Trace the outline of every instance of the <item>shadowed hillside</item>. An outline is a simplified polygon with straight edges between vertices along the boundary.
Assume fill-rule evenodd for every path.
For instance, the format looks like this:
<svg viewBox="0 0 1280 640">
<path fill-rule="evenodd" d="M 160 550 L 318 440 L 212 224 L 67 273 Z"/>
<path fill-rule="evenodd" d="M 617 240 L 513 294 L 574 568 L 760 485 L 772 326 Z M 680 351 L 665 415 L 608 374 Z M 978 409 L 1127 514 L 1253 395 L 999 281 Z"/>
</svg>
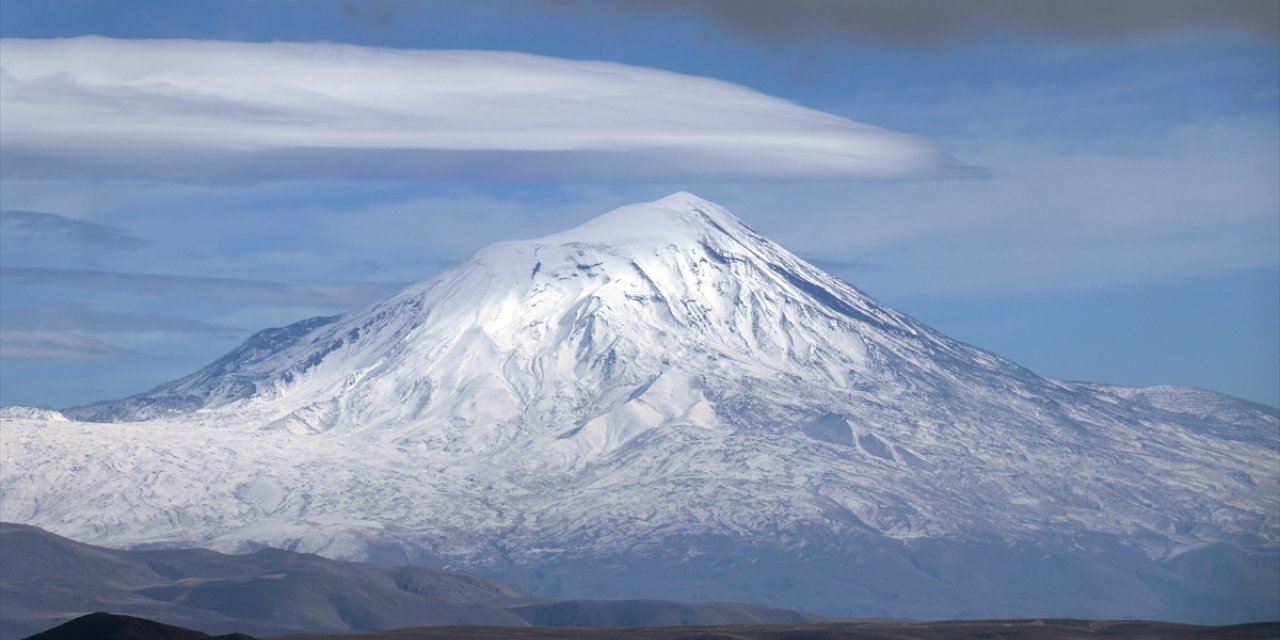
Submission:
<svg viewBox="0 0 1280 640">
<path fill-rule="evenodd" d="M 114 550 L 78 543 L 31 526 L 3 523 L 0 532 L 0 639 L 14 640 L 59 624 L 81 613 L 106 610 L 144 617 L 214 633 L 241 631 L 261 636 L 297 633 L 345 633 L 430 625 L 573 626 L 633 626 L 696 625 L 808 620 L 798 612 L 749 605 L 684 603 L 664 601 L 561 601 L 527 596 L 509 585 L 480 577 L 418 567 L 397 567 L 332 561 L 316 555 L 268 549 L 242 555 L 228 555 L 200 549 L 134 551 Z M 131 639 L 127 625 L 118 640 Z M 80 623 L 88 630 L 102 626 L 91 622 Z"/>
<path fill-rule="evenodd" d="M 891 622 L 745 625 L 692 628 L 568 628 L 446 627 L 404 629 L 358 635 L 326 636 L 289 636 L 289 640 L 500 640 L 955 640 L 979 638 L 1014 640 L 1124 639 L 1131 640 L 1257 640 L 1280 637 L 1280 623 L 1275 622 L 1213 627 L 1143 621 L 1010 620 L 1006 621 L 951 621 L 920 623 Z M 214 637 L 198 632 L 131 617 L 97 613 L 74 620 L 27 640 L 253 640 L 241 634 Z"/>
</svg>

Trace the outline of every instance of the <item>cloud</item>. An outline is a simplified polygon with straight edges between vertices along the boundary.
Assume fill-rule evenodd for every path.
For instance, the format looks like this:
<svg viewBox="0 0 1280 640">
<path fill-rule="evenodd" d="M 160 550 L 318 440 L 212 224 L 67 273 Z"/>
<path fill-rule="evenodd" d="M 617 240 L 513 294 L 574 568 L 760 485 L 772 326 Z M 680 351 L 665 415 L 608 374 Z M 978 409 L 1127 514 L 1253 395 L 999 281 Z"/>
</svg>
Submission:
<svg viewBox="0 0 1280 640">
<path fill-rule="evenodd" d="M 1259 115 L 1146 132 L 1121 148 L 1060 148 L 1055 142 L 1006 140 L 959 143 L 960 149 L 988 166 L 1009 168 L 984 181 L 941 181 L 919 184 L 894 183 L 752 187 L 707 195 L 744 214 L 756 228 L 801 255 L 817 258 L 825 266 L 875 295 L 933 297 L 1078 291 L 1264 268 L 1280 265 L 1280 153 L 1280 129 L 1273 114 Z M 874 269 L 838 264 L 849 259 L 872 264 Z M 797 211 L 806 215 L 806 225 L 795 225 Z"/>
<path fill-rule="evenodd" d="M 10 330 L 6 328 L 0 331 L 0 359 L 9 360 L 52 361 L 106 361 L 129 360 L 145 358 L 143 354 L 123 349 L 99 340 L 66 332 L 39 330 Z"/>
<path fill-rule="evenodd" d="M 193 319 L 134 313 L 125 313 L 99 310 L 76 304 L 43 304 L 33 306 L 0 308 L 0 325 L 7 331 L 86 331 L 94 333 L 142 333 L 155 332 L 183 334 L 221 338 L 240 338 L 245 332 L 234 328 L 224 327 Z"/>
<path fill-rule="evenodd" d="M 82 247 L 120 250 L 125 249 L 133 249 L 145 246 L 147 242 L 138 238 L 126 230 L 111 226 L 67 217 L 50 213 L 12 210 L 0 212 L 0 229 L 4 229 L 10 233 L 31 239 L 43 239 L 65 242 Z"/>
<path fill-rule="evenodd" d="M 0 277 L 17 286 L 72 288 L 100 291 L 111 290 L 165 299 L 200 299 L 226 302 L 300 306 L 320 305 L 337 306 L 352 306 L 373 302 L 401 289 L 407 283 L 375 282 L 331 282 L 289 283 L 253 280 L 82 270 L 70 270 L 30 267 L 0 267 Z"/>
<path fill-rule="evenodd" d="M 168 40 L 133 41 L 85 37 L 59 40 L 0 40 L 0 95 L 3 172 L 15 175 L 94 176 L 246 182 L 292 178 L 360 178 L 593 181 L 649 181 L 665 179 L 767 180 L 898 179 L 957 171 L 944 151 L 932 142 L 803 107 L 726 82 L 622 64 L 566 60 L 518 53 L 376 49 L 349 45 Z"/>
<path fill-rule="evenodd" d="M 1273 0 L 1089 0 L 1081 3 L 1058 0 L 967 0 L 960 2 L 929 0 L 731 0 L 620 0 L 619 5 L 637 11 L 689 10 L 701 14 L 731 32 L 769 43 L 799 40 L 819 35 L 911 45 L 931 46 L 996 32 L 1021 33 L 1085 42 L 1114 42 L 1148 35 L 1194 31 L 1230 31 L 1243 33 L 1272 44 L 1280 43 L 1280 4 Z M 581 0 L 545 0 L 552 4 L 580 8 L 590 3 Z"/>
</svg>

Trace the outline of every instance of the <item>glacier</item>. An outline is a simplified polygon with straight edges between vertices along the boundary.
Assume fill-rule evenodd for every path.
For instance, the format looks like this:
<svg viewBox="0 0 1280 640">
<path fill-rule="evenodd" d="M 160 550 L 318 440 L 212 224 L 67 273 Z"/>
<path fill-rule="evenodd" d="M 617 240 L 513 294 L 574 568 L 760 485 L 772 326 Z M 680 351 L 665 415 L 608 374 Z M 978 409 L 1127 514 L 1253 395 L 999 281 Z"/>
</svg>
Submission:
<svg viewBox="0 0 1280 640">
<path fill-rule="evenodd" d="M 950 339 L 793 255 L 714 203 L 679 192 L 661 200 L 624 207 L 556 235 L 489 246 L 440 274 L 363 309 L 263 331 L 201 371 L 130 398 L 52 412 L 10 407 L 0 410 L 0 519 L 41 527 L 81 541 L 120 547 L 202 546 L 230 552 L 275 546 L 334 557 L 466 569 L 513 582 L 535 594 L 760 602 L 832 616 L 940 618 L 1024 616 L 1139 617 L 1218 623 L 1280 617 L 1280 410 L 1206 391 L 1182 387 L 1133 388 L 1046 379 L 1000 356 Z"/>
</svg>

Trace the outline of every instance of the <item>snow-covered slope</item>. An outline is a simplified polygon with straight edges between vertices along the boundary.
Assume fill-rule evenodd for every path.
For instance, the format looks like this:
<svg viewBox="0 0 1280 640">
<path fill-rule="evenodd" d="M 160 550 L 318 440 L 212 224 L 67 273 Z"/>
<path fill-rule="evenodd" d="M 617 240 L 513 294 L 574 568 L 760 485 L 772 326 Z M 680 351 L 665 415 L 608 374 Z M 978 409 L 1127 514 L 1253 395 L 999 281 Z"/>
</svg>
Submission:
<svg viewBox="0 0 1280 640">
<path fill-rule="evenodd" d="M 0 406 L 0 420 L 28 420 L 54 422 L 68 422 L 67 418 L 60 412 L 52 408 L 17 405 Z"/>
<path fill-rule="evenodd" d="M 440 275 L 363 310 L 264 331 L 208 368 L 139 396 L 65 411 L 72 424 L 5 416 L 0 516 L 91 542 L 111 544 L 197 544 L 232 550 L 266 544 L 347 557 L 443 564 L 485 571 L 549 593 L 764 601 L 840 615 L 942 616 L 1032 614 L 1175 617 L 1213 622 L 1259 615 L 1280 606 L 1276 557 L 1280 536 L 1280 417 L 1277 410 L 1190 388 L 1127 389 L 1047 380 L 993 354 L 950 340 L 792 255 L 711 202 L 684 193 L 613 211 L 572 230 L 537 240 L 494 244 Z"/>
</svg>

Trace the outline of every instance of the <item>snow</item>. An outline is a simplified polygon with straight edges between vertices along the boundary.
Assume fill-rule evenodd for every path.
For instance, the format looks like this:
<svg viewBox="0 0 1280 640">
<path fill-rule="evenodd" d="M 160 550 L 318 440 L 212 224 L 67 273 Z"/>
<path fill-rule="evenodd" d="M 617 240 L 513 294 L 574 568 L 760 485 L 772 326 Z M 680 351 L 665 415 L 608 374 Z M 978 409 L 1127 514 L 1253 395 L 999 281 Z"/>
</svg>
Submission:
<svg viewBox="0 0 1280 640">
<path fill-rule="evenodd" d="M 671 244 L 689 246 L 717 231 L 723 232 L 708 225 L 735 227 L 742 225 L 737 219 L 713 203 L 703 200 L 688 192 L 678 192 L 654 202 L 628 205 L 599 216 L 577 227 L 533 241 L 537 244 L 560 244 L 591 243 L 620 246 L 650 244 L 656 248 Z"/>
<path fill-rule="evenodd" d="M 0 406 L 0 420 L 34 420 L 52 422 L 66 422 L 67 418 L 60 412 L 51 408 L 16 405 Z"/>
<path fill-rule="evenodd" d="M 712 535 L 790 553 L 872 535 L 898 541 L 939 540 L 1078 545 L 1082 539 L 1120 539 L 1153 559 L 1212 543 L 1280 544 L 1279 470 L 1280 418 L 1275 410 L 1196 389 L 1137 390 L 1046 380 L 1000 357 L 948 339 L 800 260 L 713 204 L 682 192 L 656 202 L 625 207 L 560 235 L 491 246 L 446 272 L 365 309 L 263 333 L 206 370 L 134 398 L 66 411 L 80 422 L 15 407 L 0 413 L 0 517 L 103 545 L 192 544 L 233 551 L 268 545 L 362 559 L 374 545 L 397 544 L 416 562 L 473 567 L 535 567 L 554 558 L 617 558 L 673 540 Z"/>
</svg>

